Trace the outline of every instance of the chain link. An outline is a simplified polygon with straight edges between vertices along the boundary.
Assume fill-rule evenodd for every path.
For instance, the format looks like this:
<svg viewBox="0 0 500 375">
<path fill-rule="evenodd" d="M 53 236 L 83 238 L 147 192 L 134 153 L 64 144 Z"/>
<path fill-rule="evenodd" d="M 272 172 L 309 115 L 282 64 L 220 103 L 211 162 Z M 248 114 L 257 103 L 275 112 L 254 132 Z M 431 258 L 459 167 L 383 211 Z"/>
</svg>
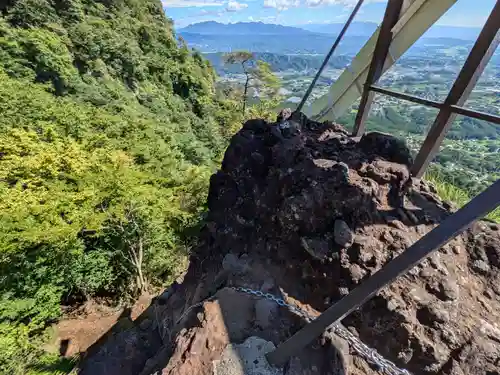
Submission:
<svg viewBox="0 0 500 375">
<path fill-rule="evenodd" d="M 337 335 L 348 342 L 354 351 L 371 363 L 379 367 L 380 371 L 388 375 L 412 375 L 406 370 L 398 368 L 395 364 L 381 356 L 376 350 L 371 348 L 366 345 L 357 337 L 341 325 L 331 325 L 331 330 Z M 302 317 L 309 322 L 316 318 L 296 306 L 289 304 L 283 299 L 268 293 L 243 287 L 231 287 L 233 290 L 269 300 L 274 302 L 281 306 L 286 307 L 293 313 Z"/>
</svg>

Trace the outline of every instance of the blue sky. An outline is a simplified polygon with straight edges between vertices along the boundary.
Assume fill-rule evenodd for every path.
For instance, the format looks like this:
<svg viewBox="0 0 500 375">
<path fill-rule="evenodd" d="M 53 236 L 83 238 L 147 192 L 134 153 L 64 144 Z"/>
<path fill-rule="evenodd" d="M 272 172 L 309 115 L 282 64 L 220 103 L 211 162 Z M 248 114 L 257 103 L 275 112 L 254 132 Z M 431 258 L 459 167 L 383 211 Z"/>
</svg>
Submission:
<svg viewBox="0 0 500 375">
<path fill-rule="evenodd" d="M 310 23 L 338 23 L 346 20 L 350 11 L 358 0 L 161 0 L 168 16 L 173 19 L 177 27 L 183 27 L 189 24 L 211 20 L 226 23 L 257 21 L 290 25 L 298 25 Z M 456 4 L 440 19 L 439 24 L 444 25 L 467 26 L 482 26 L 494 5 L 495 0 L 457 0 Z M 384 12 L 387 0 L 366 0 L 356 19 L 358 21 L 371 21 L 380 22 Z"/>
</svg>

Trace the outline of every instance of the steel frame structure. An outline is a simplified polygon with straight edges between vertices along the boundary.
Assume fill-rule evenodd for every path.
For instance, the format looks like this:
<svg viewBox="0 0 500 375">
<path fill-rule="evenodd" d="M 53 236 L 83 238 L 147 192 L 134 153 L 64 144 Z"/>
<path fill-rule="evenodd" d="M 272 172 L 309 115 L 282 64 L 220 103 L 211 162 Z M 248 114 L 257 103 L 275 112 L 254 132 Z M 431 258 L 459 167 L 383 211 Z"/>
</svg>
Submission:
<svg viewBox="0 0 500 375">
<path fill-rule="evenodd" d="M 393 37 L 393 29 L 399 20 L 401 11 L 403 6 L 404 0 L 389 0 L 381 26 L 377 42 L 375 48 L 371 64 L 369 69 L 364 91 L 363 91 L 359 108 L 355 121 L 353 136 L 361 136 L 365 130 L 365 122 L 370 110 L 375 94 L 374 92 L 370 90 L 370 86 L 379 80 L 382 75 L 385 62 L 387 58 Z"/>
<path fill-rule="evenodd" d="M 469 96 L 500 42 L 500 0 L 496 3 L 481 32 L 467 58 L 445 101 L 439 102 L 429 100 L 379 87 L 375 85 L 381 75 L 384 63 L 388 53 L 392 39 L 390 28 L 398 21 L 394 19 L 402 7 L 403 0 L 389 0 L 369 72 L 356 118 L 353 136 L 363 136 L 365 129 L 365 122 L 370 110 L 374 95 L 378 93 L 436 108 L 440 110 L 432 126 L 429 131 L 412 167 L 412 173 L 416 178 L 421 178 L 429 164 L 437 154 L 446 134 L 458 114 L 495 123 L 500 126 L 500 116 L 485 113 L 463 107 Z"/>
<path fill-rule="evenodd" d="M 362 96 L 381 27 L 380 26 L 360 50 L 351 63 L 331 87 L 328 94 L 316 99 L 309 110 L 316 111 L 320 108 L 319 113 L 315 111 L 312 115 L 315 120 L 334 120 L 348 110 L 354 101 Z M 400 14 L 400 18 L 392 30 L 392 40 L 388 54 L 383 66 L 383 72 L 387 71 L 437 20 L 453 6 L 459 0 L 404 0 Z"/>
<path fill-rule="evenodd" d="M 358 2 L 351 13 L 351 14 L 342 29 L 337 38 L 323 62 L 321 66 L 307 90 L 302 100 L 296 110 L 298 112 L 300 112 L 304 106 L 324 69 L 327 65 L 331 57 L 340 43 L 344 35 L 358 12 L 364 1 L 365 0 L 358 0 Z"/>
<path fill-rule="evenodd" d="M 500 126 L 500 117 L 476 111 L 463 107 L 483 71 L 500 42 L 500 0 L 497 1 L 456 80 L 444 102 L 438 102 L 383 88 L 375 85 L 383 72 L 387 57 L 390 51 L 394 31 L 406 0 L 389 0 L 367 76 L 355 124 L 353 136 L 361 136 L 364 132 L 366 120 L 375 92 L 439 109 L 439 113 L 429 131 L 412 168 L 412 174 L 420 179 L 431 160 L 435 157 L 448 130 L 458 114 L 492 122 Z M 400 255 L 389 262 L 377 272 L 339 301 L 267 355 L 268 362 L 275 365 L 282 365 L 293 355 L 323 333 L 331 324 L 339 324 L 342 319 L 361 305 L 382 289 L 442 246 L 500 205 L 500 179 L 458 211 L 449 217 Z M 352 20 L 353 14 L 343 30 L 343 34 Z M 330 52 L 325 60 L 325 66 L 333 51 Z M 332 50 L 341 41 L 338 37 Z M 416 0 L 422 4 L 427 0 Z"/>
</svg>

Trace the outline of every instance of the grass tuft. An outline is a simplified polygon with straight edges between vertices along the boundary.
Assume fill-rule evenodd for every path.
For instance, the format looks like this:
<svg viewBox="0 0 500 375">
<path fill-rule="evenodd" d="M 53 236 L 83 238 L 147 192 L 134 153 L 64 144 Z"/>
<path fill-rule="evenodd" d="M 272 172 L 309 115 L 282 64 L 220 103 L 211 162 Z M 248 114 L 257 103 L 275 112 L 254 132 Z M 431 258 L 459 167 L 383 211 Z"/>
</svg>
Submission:
<svg viewBox="0 0 500 375">
<path fill-rule="evenodd" d="M 444 176 L 434 169 L 430 169 L 425 175 L 424 179 L 435 186 L 437 193 L 442 200 L 448 201 L 454 203 L 457 207 L 462 207 L 470 201 L 472 194 L 465 190 L 460 188 L 453 184 L 453 180 L 452 182 L 445 180 Z M 496 223 L 500 223 L 500 207 L 498 207 L 488 215 L 487 214 L 486 218 L 496 222 Z"/>
</svg>

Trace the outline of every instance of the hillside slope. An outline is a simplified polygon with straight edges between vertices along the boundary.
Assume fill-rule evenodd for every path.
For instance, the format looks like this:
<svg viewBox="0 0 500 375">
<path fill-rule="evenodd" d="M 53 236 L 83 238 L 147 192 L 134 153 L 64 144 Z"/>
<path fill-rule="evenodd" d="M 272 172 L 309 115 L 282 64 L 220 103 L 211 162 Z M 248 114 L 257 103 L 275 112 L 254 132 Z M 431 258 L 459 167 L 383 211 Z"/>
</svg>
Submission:
<svg viewBox="0 0 500 375">
<path fill-rule="evenodd" d="M 177 41 L 159 0 L 9 0 L 0 3 L 0 295 L 0 373 L 18 374 L 35 373 L 52 362 L 40 359 L 49 331 L 45 329 L 61 315 L 61 305 L 78 305 L 98 297 L 108 301 L 127 300 L 147 289 L 171 282 L 185 266 L 189 246 L 188 231 L 198 223 L 207 192 L 209 175 L 222 155 L 233 125 L 241 121 L 234 104 L 215 98 L 214 73 L 207 61 Z"/>
<path fill-rule="evenodd" d="M 435 196 L 433 187 L 424 182 L 410 179 L 408 170 L 411 160 L 409 150 L 396 138 L 372 132 L 355 142 L 340 125 L 308 122 L 302 133 L 281 141 L 274 137 L 270 124 L 260 120 L 246 122 L 241 131 L 232 138 L 220 169 L 211 179 L 208 203 L 210 211 L 196 251 L 192 255 L 189 269 L 181 284 L 175 284 L 156 300 L 143 315 L 131 324 L 131 328 L 111 332 L 102 345 L 95 345 L 81 366 L 82 374 L 173 374 L 218 374 L 241 374 L 257 366 L 264 374 L 376 374 L 380 368 L 369 364 L 356 348 L 330 332 L 302 350 L 282 369 L 270 369 L 262 356 L 246 362 L 249 349 L 257 339 L 267 352 L 305 325 L 304 316 L 295 309 L 277 306 L 276 302 L 238 288 L 247 288 L 281 298 L 309 315 L 316 315 L 344 296 L 451 214 L 453 207 Z M 414 374 L 489 375 L 498 373 L 500 353 L 500 288 L 500 226 L 482 220 L 389 286 L 343 320 L 350 344 L 360 340 L 399 366 Z M 233 372 L 228 371 L 235 362 L 242 365 Z"/>
</svg>

